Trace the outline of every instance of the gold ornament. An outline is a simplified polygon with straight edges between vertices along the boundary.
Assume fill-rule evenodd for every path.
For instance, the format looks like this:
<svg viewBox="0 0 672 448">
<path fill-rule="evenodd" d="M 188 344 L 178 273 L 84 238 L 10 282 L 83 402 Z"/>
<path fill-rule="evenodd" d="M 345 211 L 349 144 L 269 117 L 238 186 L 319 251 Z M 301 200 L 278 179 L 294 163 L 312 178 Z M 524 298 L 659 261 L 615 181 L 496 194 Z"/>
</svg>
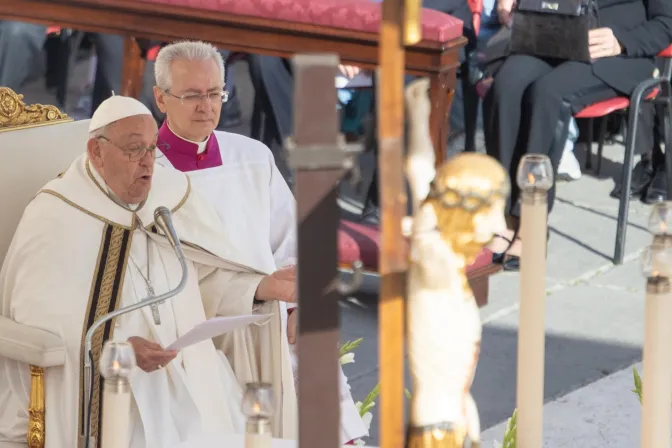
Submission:
<svg viewBox="0 0 672 448">
<path fill-rule="evenodd" d="M 56 106 L 38 104 L 32 105 L 26 105 L 23 100 L 23 96 L 6 87 L 0 87 L 0 132 L 50 124 L 55 122 L 74 121 L 68 115 L 62 112 Z"/>
</svg>

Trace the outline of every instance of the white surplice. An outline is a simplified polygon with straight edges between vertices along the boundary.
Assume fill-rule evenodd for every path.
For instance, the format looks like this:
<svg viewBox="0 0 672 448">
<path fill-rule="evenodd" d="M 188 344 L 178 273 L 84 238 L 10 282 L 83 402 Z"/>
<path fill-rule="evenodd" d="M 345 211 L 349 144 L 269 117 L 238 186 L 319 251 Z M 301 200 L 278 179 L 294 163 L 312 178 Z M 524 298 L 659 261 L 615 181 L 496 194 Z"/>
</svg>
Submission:
<svg viewBox="0 0 672 448">
<path fill-rule="evenodd" d="M 296 215 L 296 201 L 286 182 L 279 171 L 269 148 L 261 142 L 239 134 L 220 131 L 215 131 L 222 161 L 221 166 L 187 172 L 194 188 L 213 204 L 239 251 L 251 256 L 258 267 L 271 271 L 297 262 Z M 341 369 L 340 375 L 341 385 L 341 435 L 343 443 L 366 436 L 368 432 L 355 406 L 347 380 Z M 281 331 L 286 332 L 286 303 L 280 303 L 283 317 Z M 291 367 L 296 374 L 295 352 L 293 345 L 286 347 L 295 363 Z M 156 162 L 167 167 L 173 167 L 166 157 L 159 157 Z"/>
<path fill-rule="evenodd" d="M 148 201 L 133 212 L 111 201 L 82 154 L 62 177 L 49 183 L 26 208 L 0 273 L 0 312 L 15 321 L 60 335 L 66 345 L 66 366 L 50 368 L 45 372 L 46 410 L 46 448 L 75 448 L 79 432 L 81 343 L 87 322 L 111 309 L 131 304 L 148 296 L 147 278 L 158 295 L 176 287 L 181 277 L 181 267 L 165 237 L 161 236 L 153 225 L 153 212 L 159 205 L 172 209 L 174 226 L 185 247 L 189 279 L 183 292 L 159 305 L 161 323 L 157 326 L 149 306 L 118 318 L 108 328 L 114 341 L 139 336 L 166 346 L 209 317 L 252 313 L 253 297 L 259 282 L 267 273 L 236 248 L 215 210 L 192 189 L 186 175 L 157 165 Z M 282 365 L 290 362 L 270 353 L 282 353 L 281 335 L 273 335 L 269 325 L 238 330 L 224 357 L 210 340 L 185 348 L 168 366 L 148 374 L 137 369 L 131 379 L 133 398 L 130 448 L 166 448 L 212 431 L 236 433 L 244 432 L 244 417 L 241 412 L 242 380 L 234 375 L 230 361 L 244 377 L 254 379 L 258 370 L 268 371 L 269 381 L 282 390 L 289 384 L 290 394 L 295 394 L 291 375 L 283 377 Z M 0 377 L 8 380 L 0 386 L 0 397 L 14 409 L 4 409 L 0 416 L 0 443 L 25 441 L 30 383 L 28 366 L 0 358 Z M 295 400 L 280 408 L 281 426 L 296 427 Z M 269 302 L 259 311 L 270 315 L 275 327 L 282 326 L 279 302 Z"/>
</svg>

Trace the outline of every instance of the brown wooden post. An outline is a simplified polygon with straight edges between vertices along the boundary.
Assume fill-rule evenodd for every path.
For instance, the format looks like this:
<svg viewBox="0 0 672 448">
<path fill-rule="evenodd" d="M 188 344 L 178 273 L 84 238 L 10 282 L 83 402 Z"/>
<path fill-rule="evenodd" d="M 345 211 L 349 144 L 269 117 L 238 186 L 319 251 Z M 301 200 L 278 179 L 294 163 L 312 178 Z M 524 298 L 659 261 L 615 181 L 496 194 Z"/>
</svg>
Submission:
<svg viewBox="0 0 672 448">
<path fill-rule="evenodd" d="M 404 372 L 405 298 L 407 264 L 405 246 L 402 234 L 401 221 L 406 214 L 406 198 L 403 165 L 404 101 L 404 75 L 405 59 L 403 30 L 404 12 L 404 0 L 383 0 L 379 47 L 378 96 L 377 112 L 378 116 L 378 158 L 381 224 L 379 318 L 380 410 L 381 448 L 403 448 L 405 435 L 404 414 Z"/>
<path fill-rule="evenodd" d="M 433 74 L 430 78 L 430 96 L 431 102 L 430 131 L 434 145 L 436 166 L 440 166 L 445 160 L 446 156 L 446 147 L 448 139 L 448 134 L 450 130 L 449 119 L 455 83 L 455 71 L 451 70 Z"/>
<path fill-rule="evenodd" d="M 334 80 L 339 62 L 337 55 L 315 54 L 294 56 L 295 93 L 294 98 L 294 136 L 287 143 L 290 166 L 295 169 L 298 224 L 298 287 L 299 309 L 298 368 L 299 427 L 299 448 L 340 448 L 339 349 L 339 312 L 338 301 L 341 289 L 337 267 L 337 234 L 340 217 L 340 209 L 337 202 L 339 180 L 353 163 L 338 131 L 337 97 Z"/>
<path fill-rule="evenodd" d="M 135 38 L 131 37 L 125 37 L 124 42 L 124 49 L 122 69 L 122 75 L 121 92 L 115 92 L 115 93 L 135 98 L 139 98 L 140 93 L 142 86 L 142 82 L 145 64 L 145 62 L 141 55 L 141 50 Z"/>
</svg>

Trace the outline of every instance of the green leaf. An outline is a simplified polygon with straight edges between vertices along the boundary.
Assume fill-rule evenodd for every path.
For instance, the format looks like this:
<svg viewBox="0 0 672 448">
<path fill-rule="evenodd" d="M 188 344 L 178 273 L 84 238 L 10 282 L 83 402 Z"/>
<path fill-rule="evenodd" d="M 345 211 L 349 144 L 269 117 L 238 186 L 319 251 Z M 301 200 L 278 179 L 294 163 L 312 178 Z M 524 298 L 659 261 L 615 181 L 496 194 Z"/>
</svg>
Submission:
<svg viewBox="0 0 672 448">
<path fill-rule="evenodd" d="M 339 358 L 348 353 L 357 349 L 362 342 L 364 338 L 359 338 L 358 340 L 345 342 L 341 347 L 340 350 Z"/>
<path fill-rule="evenodd" d="M 405 388 L 405 392 L 406 398 L 410 400 L 411 398 L 412 400 L 412 396 L 409 390 Z"/>
<path fill-rule="evenodd" d="M 503 439 L 502 444 L 502 448 L 516 448 L 516 432 L 517 424 L 516 426 L 517 412 L 517 408 L 513 413 L 510 419 L 508 420 Z"/>
<path fill-rule="evenodd" d="M 641 405 L 642 402 L 643 396 L 642 394 L 643 392 L 643 387 L 642 380 L 636 368 L 634 366 L 633 369 L 633 373 L 635 389 L 631 391 L 635 393 L 639 396 L 638 397 Z"/>
<path fill-rule="evenodd" d="M 360 409 L 360 416 L 364 415 L 372 409 L 375 405 L 375 399 L 379 396 L 380 392 L 380 384 L 377 384 L 362 402 L 362 405 Z"/>
</svg>

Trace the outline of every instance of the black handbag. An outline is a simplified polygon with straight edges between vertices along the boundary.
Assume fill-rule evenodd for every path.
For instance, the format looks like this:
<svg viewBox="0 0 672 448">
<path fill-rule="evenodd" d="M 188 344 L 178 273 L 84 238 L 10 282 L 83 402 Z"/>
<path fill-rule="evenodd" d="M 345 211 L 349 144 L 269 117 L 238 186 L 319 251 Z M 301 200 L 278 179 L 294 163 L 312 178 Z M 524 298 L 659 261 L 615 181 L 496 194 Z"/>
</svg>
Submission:
<svg viewBox="0 0 672 448">
<path fill-rule="evenodd" d="M 588 43 L 588 31 L 599 26 L 599 13 L 597 0 L 518 0 L 513 16 L 511 42 L 511 52 L 561 60 L 565 60 L 587 62 L 591 61 Z"/>
</svg>

